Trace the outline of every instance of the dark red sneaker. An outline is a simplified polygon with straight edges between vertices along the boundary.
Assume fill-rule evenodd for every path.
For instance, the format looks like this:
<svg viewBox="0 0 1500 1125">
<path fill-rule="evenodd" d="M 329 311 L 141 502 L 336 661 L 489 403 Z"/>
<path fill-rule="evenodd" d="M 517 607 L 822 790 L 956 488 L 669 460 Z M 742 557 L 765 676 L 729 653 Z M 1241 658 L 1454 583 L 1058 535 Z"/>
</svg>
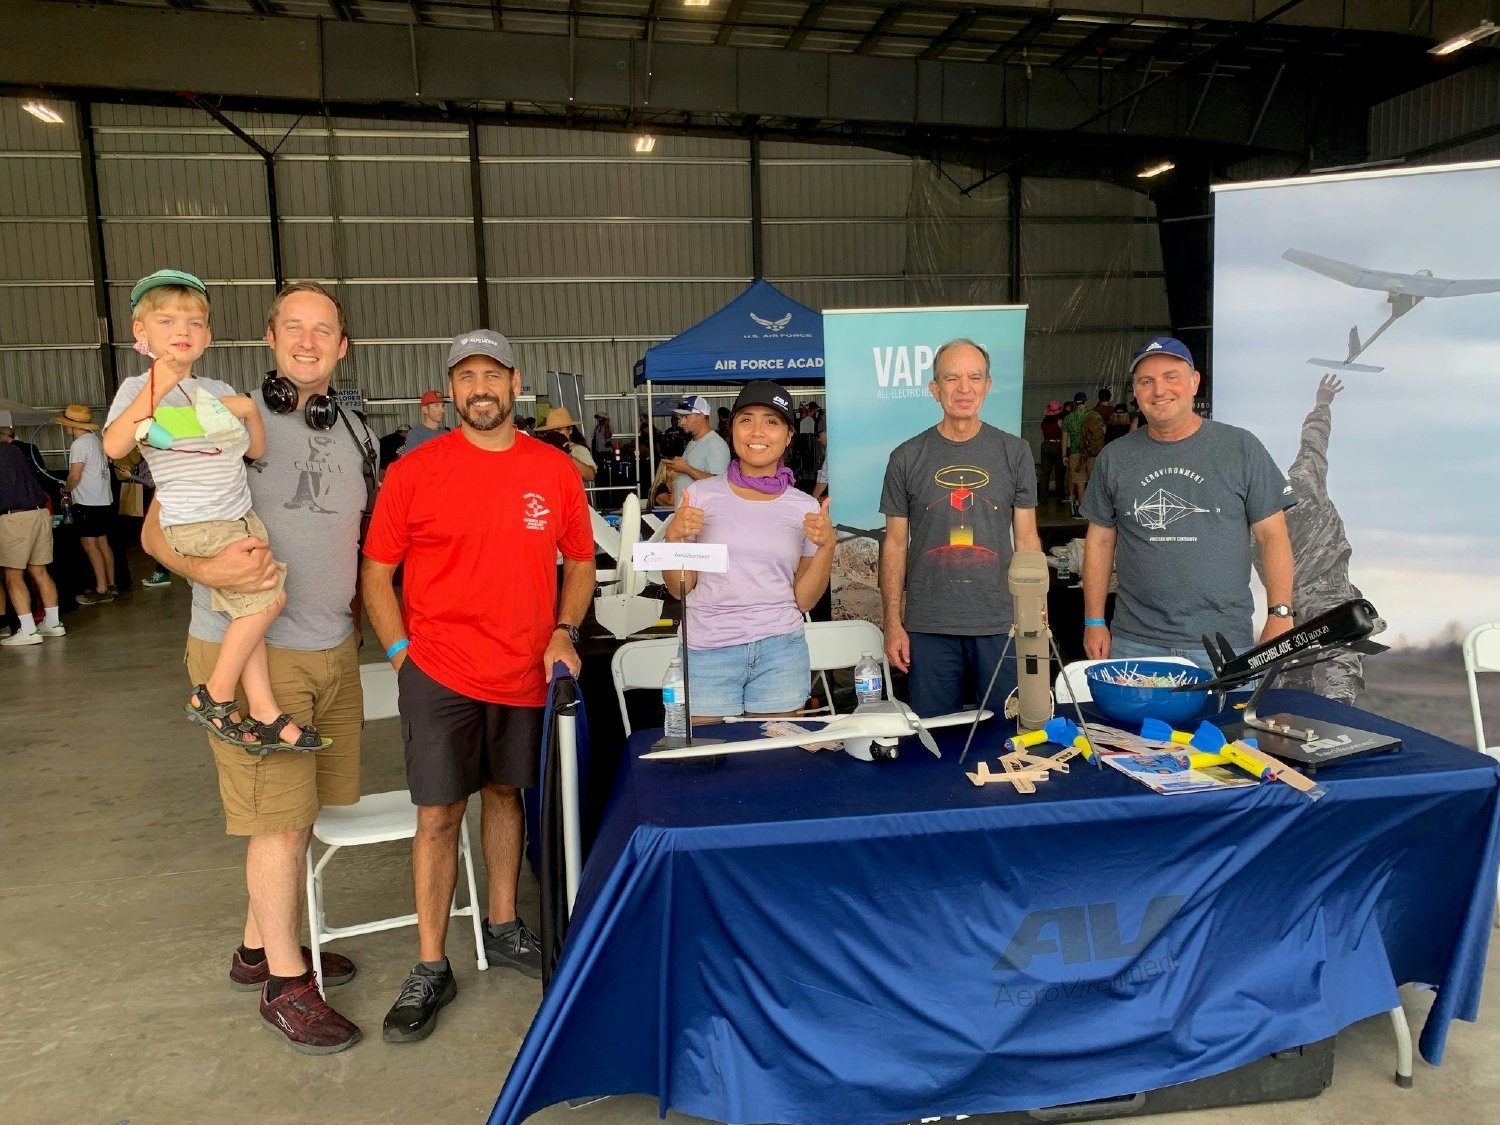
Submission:
<svg viewBox="0 0 1500 1125">
<path fill-rule="evenodd" d="M 250 964 L 244 961 L 240 952 L 240 947 L 236 947 L 232 957 L 229 979 L 232 989 L 240 991 L 259 991 L 269 978 L 268 962 L 263 960 L 258 964 Z M 348 958 L 325 949 L 321 953 L 322 970 L 320 975 L 326 985 L 331 986 L 342 985 L 352 979 L 357 971 L 354 963 Z M 312 970 L 312 956 L 310 948 L 303 946 L 301 950 L 305 968 Z"/>
<path fill-rule="evenodd" d="M 361 1039 L 362 1033 L 358 1027 L 329 1006 L 321 995 L 310 973 L 307 978 L 291 984 L 275 1000 L 267 1001 L 263 987 L 260 1005 L 262 1019 L 270 1030 L 284 1038 L 292 1049 L 305 1054 L 332 1054 L 351 1047 Z"/>
</svg>

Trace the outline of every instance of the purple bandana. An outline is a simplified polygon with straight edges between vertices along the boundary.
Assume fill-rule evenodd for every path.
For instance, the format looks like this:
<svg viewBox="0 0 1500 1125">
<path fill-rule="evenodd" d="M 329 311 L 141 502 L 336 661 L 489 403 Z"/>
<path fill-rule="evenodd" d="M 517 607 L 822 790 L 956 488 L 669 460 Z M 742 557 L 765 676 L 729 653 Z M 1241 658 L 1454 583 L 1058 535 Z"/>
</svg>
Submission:
<svg viewBox="0 0 1500 1125">
<path fill-rule="evenodd" d="M 768 476 L 746 476 L 742 470 L 739 461 L 731 460 L 727 473 L 728 479 L 732 484 L 747 488 L 768 495 L 780 495 L 793 485 L 795 477 L 792 471 L 785 465 L 779 466 L 775 474 Z"/>
</svg>

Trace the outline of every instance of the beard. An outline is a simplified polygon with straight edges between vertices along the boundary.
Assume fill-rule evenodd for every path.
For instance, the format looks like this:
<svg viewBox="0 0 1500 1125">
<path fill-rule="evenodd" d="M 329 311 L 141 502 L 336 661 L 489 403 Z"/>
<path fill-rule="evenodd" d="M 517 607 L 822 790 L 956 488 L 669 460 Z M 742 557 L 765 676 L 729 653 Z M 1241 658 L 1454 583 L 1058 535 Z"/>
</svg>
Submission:
<svg viewBox="0 0 1500 1125">
<path fill-rule="evenodd" d="M 513 406 L 513 400 L 502 401 L 499 397 L 493 394 L 482 394 L 473 396 L 466 400 L 460 412 L 460 416 L 466 424 L 478 431 L 489 431 L 499 428 L 509 419 Z M 474 410 L 475 406 L 486 404 L 496 407 L 493 413 L 477 416 Z"/>
</svg>

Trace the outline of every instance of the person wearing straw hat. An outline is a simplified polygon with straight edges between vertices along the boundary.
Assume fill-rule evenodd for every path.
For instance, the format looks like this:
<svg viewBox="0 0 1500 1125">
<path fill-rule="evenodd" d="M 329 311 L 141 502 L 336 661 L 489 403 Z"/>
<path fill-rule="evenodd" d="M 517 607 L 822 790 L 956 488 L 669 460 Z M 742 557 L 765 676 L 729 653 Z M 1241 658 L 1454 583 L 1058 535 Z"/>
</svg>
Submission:
<svg viewBox="0 0 1500 1125">
<path fill-rule="evenodd" d="M 69 404 L 52 422 L 62 427 L 72 440 L 69 451 L 69 473 L 64 489 L 72 506 L 74 524 L 94 575 L 94 589 L 78 594 L 77 599 L 83 606 L 111 602 L 117 597 L 114 554 L 107 538 L 113 519 L 114 510 L 110 463 L 103 449 L 92 410 L 84 404 Z"/>
<path fill-rule="evenodd" d="M 549 411 L 543 423 L 536 426 L 533 432 L 537 438 L 568 454 L 572 460 L 584 483 L 592 483 L 597 475 L 597 465 L 587 446 L 583 443 L 581 433 L 576 423 L 565 406 L 560 406 Z"/>
</svg>

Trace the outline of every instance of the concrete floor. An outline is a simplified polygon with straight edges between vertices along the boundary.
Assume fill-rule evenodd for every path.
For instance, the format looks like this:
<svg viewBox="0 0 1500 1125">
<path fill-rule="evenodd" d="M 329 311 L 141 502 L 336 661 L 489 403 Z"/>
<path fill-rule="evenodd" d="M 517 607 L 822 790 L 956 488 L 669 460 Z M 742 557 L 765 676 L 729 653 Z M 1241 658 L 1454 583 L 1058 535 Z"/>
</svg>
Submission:
<svg viewBox="0 0 1500 1125">
<path fill-rule="evenodd" d="M 397 1048 L 380 1042 L 380 1023 L 416 953 L 413 930 L 349 939 L 334 946 L 357 960 L 358 978 L 331 993 L 336 1006 L 365 1029 L 367 1039 L 348 1052 L 320 1059 L 296 1055 L 259 1027 L 255 995 L 230 991 L 225 977 L 243 917 L 242 843 L 224 835 L 211 762 L 203 740 L 179 712 L 188 687 L 180 665 L 189 599 L 181 582 L 166 590 L 134 590 L 119 602 L 68 615 L 69 637 L 32 648 L 0 650 L 0 988 L 6 1001 L 0 1045 L 0 1123 L 392 1122 L 481 1120 L 487 1116 L 540 997 L 540 985 L 510 971 L 477 972 L 457 926 L 448 945 L 461 991 L 425 1044 Z M 1454 1023 L 1443 1067 L 1417 1062 L 1415 1090 L 1393 1085 L 1394 1045 L 1384 1016 L 1350 1027 L 1338 1037 L 1334 1086 L 1316 1100 L 1175 1115 L 1163 1121 L 1217 1125 L 1500 1122 L 1500 1004 L 1490 991 L 1479 1024 Z M 332 868 L 330 915 L 336 921 L 412 909 L 406 846 L 362 848 Z M 573 1110 L 554 1106 L 531 1120 L 574 1125 L 645 1125 L 656 1118 L 654 1099 L 630 1096 Z M 371 725 L 366 737 L 364 790 L 378 791 L 402 786 L 400 750 L 394 720 Z M 1468 719 L 1460 672 L 1457 684 L 1427 685 L 1419 702 L 1461 737 Z M 1420 1028 L 1431 995 L 1409 988 L 1402 993 L 1414 1028 Z M 535 919 L 535 887 L 525 886 L 521 911 Z M 1488 965 L 1496 971 L 1498 945 L 1492 941 Z"/>
</svg>

